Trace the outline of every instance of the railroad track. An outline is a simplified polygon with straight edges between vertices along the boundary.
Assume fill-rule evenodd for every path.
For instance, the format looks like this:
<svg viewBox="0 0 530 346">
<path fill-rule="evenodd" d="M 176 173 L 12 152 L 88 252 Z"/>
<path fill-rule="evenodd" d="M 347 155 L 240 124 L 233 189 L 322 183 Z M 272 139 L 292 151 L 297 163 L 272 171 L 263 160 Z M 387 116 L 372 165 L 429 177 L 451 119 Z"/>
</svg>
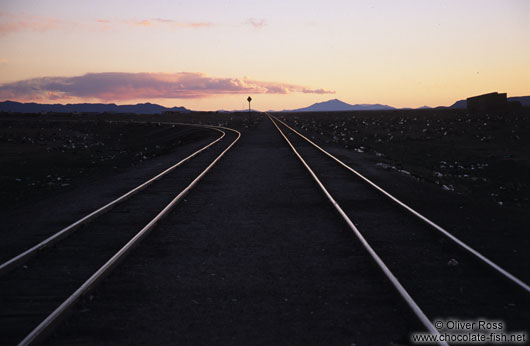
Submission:
<svg viewBox="0 0 530 346">
<path fill-rule="evenodd" d="M 104 278 L 179 202 L 185 201 L 184 197 L 233 146 L 242 135 L 237 131 L 230 128 L 187 124 L 180 125 L 204 128 L 217 132 L 219 136 L 207 144 L 152 178 L 112 201 L 83 217 L 0 265 L 0 344 L 5 345 L 13 344 L 30 345 L 40 342 L 65 317 L 74 305 L 83 299 L 89 299 L 88 292 Z"/>
<path fill-rule="evenodd" d="M 456 237 L 448 231 L 411 208 L 328 152 L 280 119 L 270 114 L 266 114 L 324 194 L 391 284 L 430 334 L 439 336 L 440 332 L 433 324 L 434 318 L 458 318 L 462 320 L 476 318 L 505 319 L 524 322 L 529 320 L 528 311 L 529 285 L 513 275 Z M 418 263 L 399 263 L 400 245 L 412 241 L 418 244 Z M 502 299 L 517 302 L 510 311 L 503 311 L 501 307 L 495 310 L 482 307 L 496 301 L 502 306 Z M 467 265 L 459 267 L 457 273 L 450 267 L 459 265 L 457 260 L 446 261 L 453 256 L 458 256 Z M 482 292 L 474 297 L 474 289 Z M 438 345 L 447 345 L 446 341 L 439 341 Z M 498 316 L 499 310 L 504 316 Z M 421 258 L 424 254 L 430 257 Z"/>
</svg>

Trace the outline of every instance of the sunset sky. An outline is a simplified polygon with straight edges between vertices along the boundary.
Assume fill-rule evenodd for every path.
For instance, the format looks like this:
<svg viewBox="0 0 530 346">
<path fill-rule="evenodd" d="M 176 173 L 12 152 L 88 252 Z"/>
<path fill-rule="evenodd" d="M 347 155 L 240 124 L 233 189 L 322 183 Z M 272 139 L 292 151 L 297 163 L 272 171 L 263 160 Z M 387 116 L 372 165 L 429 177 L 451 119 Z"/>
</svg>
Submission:
<svg viewBox="0 0 530 346">
<path fill-rule="evenodd" d="M 247 107 L 246 96 L 253 96 L 253 108 L 260 110 L 292 109 L 335 98 L 350 103 L 380 103 L 400 107 L 411 107 L 449 105 L 462 98 L 492 91 L 507 92 L 509 96 L 530 95 L 530 0 L 477 0 L 355 1 L 351 0 L 303 1 L 276 0 L 260 1 L 97 0 L 85 1 L 50 0 L 0 0 L 0 100 L 30 101 L 51 103 L 101 102 L 123 104 L 150 102 L 170 106 L 184 106 L 193 110 L 241 109 Z"/>
</svg>

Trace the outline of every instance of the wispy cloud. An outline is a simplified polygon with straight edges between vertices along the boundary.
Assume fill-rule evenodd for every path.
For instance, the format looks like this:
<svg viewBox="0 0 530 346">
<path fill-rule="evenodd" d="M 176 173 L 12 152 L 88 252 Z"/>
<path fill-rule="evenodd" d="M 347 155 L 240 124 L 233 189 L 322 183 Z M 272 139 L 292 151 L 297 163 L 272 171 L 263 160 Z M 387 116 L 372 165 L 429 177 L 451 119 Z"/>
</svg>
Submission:
<svg viewBox="0 0 530 346">
<path fill-rule="evenodd" d="M 266 26 L 267 24 L 266 20 L 264 19 L 249 18 L 245 23 L 246 24 L 251 26 L 256 29 L 260 29 Z"/>
<path fill-rule="evenodd" d="M 104 19 L 99 19 L 95 20 L 97 26 L 99 26 L 99 28 L 104 28 L 102 29 L 107 30 L 112 28 L 112 24 L 110 20 Z"/>
<path fill-rule="evenodd" d="M 113 19 L 99 18 L 91 21 L 77 22 L 56 18 L 10 13 L 0 11 L 0 35 L 5 35 L 18 32 L 31 31 L 37 32 L 60 31 L 68 31 L 74 28 L 81 27 L 91 29 L 99 28 L 108 29 L 124 26 L 131 26 L 141 28 L 159 27 L 172 28 L 186 28 L 191 29 L 206 28 L 218 25 L 212 22 L 190 21 L 182 21 L 174 19 L 162 18 L 124 19 Z"/>
<path fill-rule="evenodd" d="M 127 23 L 133 26 L 144 27 L 149 27 L 153 26 L 153 25 L 152 21 L 144 19 L 145 20 L 139 20 L 127 21 Z"/>
<path fill-rule="evenodd" d="M 216 24 L 209 22 L 187 22 L 170 19 L 160 18 L 154 18 L 152 19 L 147 19 L 126 21 L 127 24 L 134 26 L 145 27 L 162 26 L 178 28 L 200 28 L 211 27 Z"/>
<path fill-rule="evenodd" d="M 9 60 L 5 59 L 0 58 L 0 66 L 5 65 L 9 64 L 8 63 L 8 61 Z"/>
<path fill-rule="evenodd" d="M 105 73 L 91 73 L 80 76 L 70 77 L 46 77 L 29 79 L 0 85 L 0 99 L 28 101 L 35 100 L 53 100 L 74 98 L 81 99 L 95 99 L 103 101 L 119 101 L 145 99 L 157 99 L 166 98 L 170 99 L 203 98 L 217 95 L 240 94 L 286 94 L 299 92 L 304 93 L 326 94 L 335 92 L 322 89 L 312 89 L 307 87 L 286 83 L 257 81 L 244 78 L 220 78 L 210 77 L 200 73 L 181 72 L 177 73 L 132 73 L 109 72 Z"/>
<path fill-rule="evenodd" d="M 28 15 L 22 15 L 22 16 L 10 14 L 5 12 L 0 12 L 0 35 L 4 35 L 15 32 L 26 31 L 45 32 L 53 30 L 67 30 L 78 25 L 74 22 L 56 18 Z"/>
<path fill-rule="evenodd" d="M 9 13 L 0 11 L 0 35 L 5 35 L 18 32 L 31 31 L 37 32 L 60 31 L 69 31 L 75 28 L 96 29 L 101 28 L 106 30 L 125 26 L 140 28 L 154 28 L 156 27 L 174 29 L 201 29 L 205 28 L 226 26 L 228 24 L 223 24 L 205 21 L 185 21 L 169 18 L 151 18 L 129 19 L 116 19 L 100 18 L 89 21 L 79 22 L 57 18 L 30 15 Z M 268 25 L 266 19 L 262 18 L 249 18 L 245 21 L 233 25 L 241 27 L 249 26 L 255 29 L 262 29 Z"/>
<path fill-rule="evenodd" d="M 158 22 L 157 23 L 169 25 L 176 27 L 187 28 L 202 28 L 215 26 L 217 24 L 210 22 L 185 22 L 169 19 L 157 18 L 152 21 Z"/>
</svg>

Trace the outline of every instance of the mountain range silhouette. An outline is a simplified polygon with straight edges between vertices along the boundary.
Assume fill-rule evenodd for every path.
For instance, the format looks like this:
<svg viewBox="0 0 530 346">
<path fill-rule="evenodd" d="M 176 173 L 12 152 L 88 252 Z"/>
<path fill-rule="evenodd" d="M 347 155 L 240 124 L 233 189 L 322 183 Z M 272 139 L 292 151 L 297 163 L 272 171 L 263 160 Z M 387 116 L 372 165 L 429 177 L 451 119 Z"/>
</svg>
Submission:
<svg viewBox="0 0 530 346">
<path fill-rule="evenodd" d="M 91 103 L 69 104 L 64 105 L 60 104 L 18 103 L 20 102 L 6 101 L 0 103 L 0 111 L 5 112 L 32 113 L 50 112 L 63 113 L 73 113 L 77 112 L 82 113 L 125 113 L 148 114 L 158 114 L 168 111 L 172 112 L 187 113 L 191 111 L 183 107 L 175 107 L 169 108 L 155 104 L 148 103 L 144 103 L 132 105 L 123 105 L 109 104 Z"/>
<path fill-rule="evenodd" d="M 124 113 L 147 114 L 159 114 L 165 112 L 169 112 L 188 113 L 192 111 L 184 107 L 172 107 L 170 108 L 150 103 L 144 103 L 132 105 L 124 105 L 93 103 L 67 104 L 66 105 L 58 104 L 23 103 L 11 101 L 0 102 L 0 112 L 29 113 L 44 113 L 48 112 L 65 113 Z M 376 111 L 402 109 L 412 109 L 410 108 L 396 108 L 391 106 L 380 104 L 358 104 L 352 105 L 336 99 L 316 103 L 308 107 L 290 110 L 284 110 L 281 112 L 318 112 L 341 111 Z M 519 97 L 509 97 L 507 101 L 519 101 L 523 107 L 530 107 L 530 96 L 521 96 Z M 467 100 L 459 100 L 452 105 L 447 107 L 446 106 L 434 107 L 435 108 L 466 109 L 467 105 Z M 218 110 L 219 113 L 242 112 L 247 112 L 248 108 L 244 110 L 232 111 Z M 433 107 L 424 106 L 416 109 L 429 109 Z"/>
<path fill-rule="evenodd" d="M 376 104 L 358 104 L 352 105 L 344 102 L 337 99 L 333 99 L 324 102 L 316 103 L 308 107 L 291 110 L 283 110 L 289 112 L 310 112 L 333 111 L 350 111 L 373 110 L 392 110 L 397 108 L 386 105 Z"/>
</svg>

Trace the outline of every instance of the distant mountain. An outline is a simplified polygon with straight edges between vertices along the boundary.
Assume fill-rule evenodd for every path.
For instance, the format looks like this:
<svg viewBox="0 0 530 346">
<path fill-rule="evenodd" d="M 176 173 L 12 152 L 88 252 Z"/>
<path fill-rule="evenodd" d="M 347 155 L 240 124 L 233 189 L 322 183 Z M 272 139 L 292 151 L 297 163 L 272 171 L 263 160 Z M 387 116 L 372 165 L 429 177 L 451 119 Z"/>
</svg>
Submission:
<svg viewBox="0 0 530 346">
<path fill-rule="evenodd" d="M 379 110 L 391 110 L 396 109 L 387 105 L 375 104 L 358 104 L 352 105 L 341 101 L 337 99 L 333 99 L 328 101 L 317 103 L 305 108 L 296 109 L 292 110 L 284 110 L 284 112 L 314 112 L 337 111 L 356 111 Z"/>
<path fill-rule="evenodd" d="M 517 101 L 520 102 L 523 107 L 530 107 L 530 96 L 522 96 L 518 97 L 508 97 L 507 100 L 509 102 L 513 101 Z M 467 107 L 467 100 L 459 100 L 452 105 L 447 108 L 456 109 L 466 109 Z"/>
<path fill-rule="evenodd" d="M 183 107 L 176 107 L 168 108 L 155 104 L 147 103 L 132 105 L 100 104 L 96 103 L 68 104 L 64 105 L 60 104 L 49 104 L 27 103 L 22 103 L 10 101 L 0 102 L 0 111 L 5 112 L 34 113 L 46 112 L 69 113 L 77 112 L 82 113 L 102 113 L 106 112 L 113 113 L 125 113 L 148 114 L 158 114 L 166 111 L 186 113 L 191 111 Z"/>
</svg>

